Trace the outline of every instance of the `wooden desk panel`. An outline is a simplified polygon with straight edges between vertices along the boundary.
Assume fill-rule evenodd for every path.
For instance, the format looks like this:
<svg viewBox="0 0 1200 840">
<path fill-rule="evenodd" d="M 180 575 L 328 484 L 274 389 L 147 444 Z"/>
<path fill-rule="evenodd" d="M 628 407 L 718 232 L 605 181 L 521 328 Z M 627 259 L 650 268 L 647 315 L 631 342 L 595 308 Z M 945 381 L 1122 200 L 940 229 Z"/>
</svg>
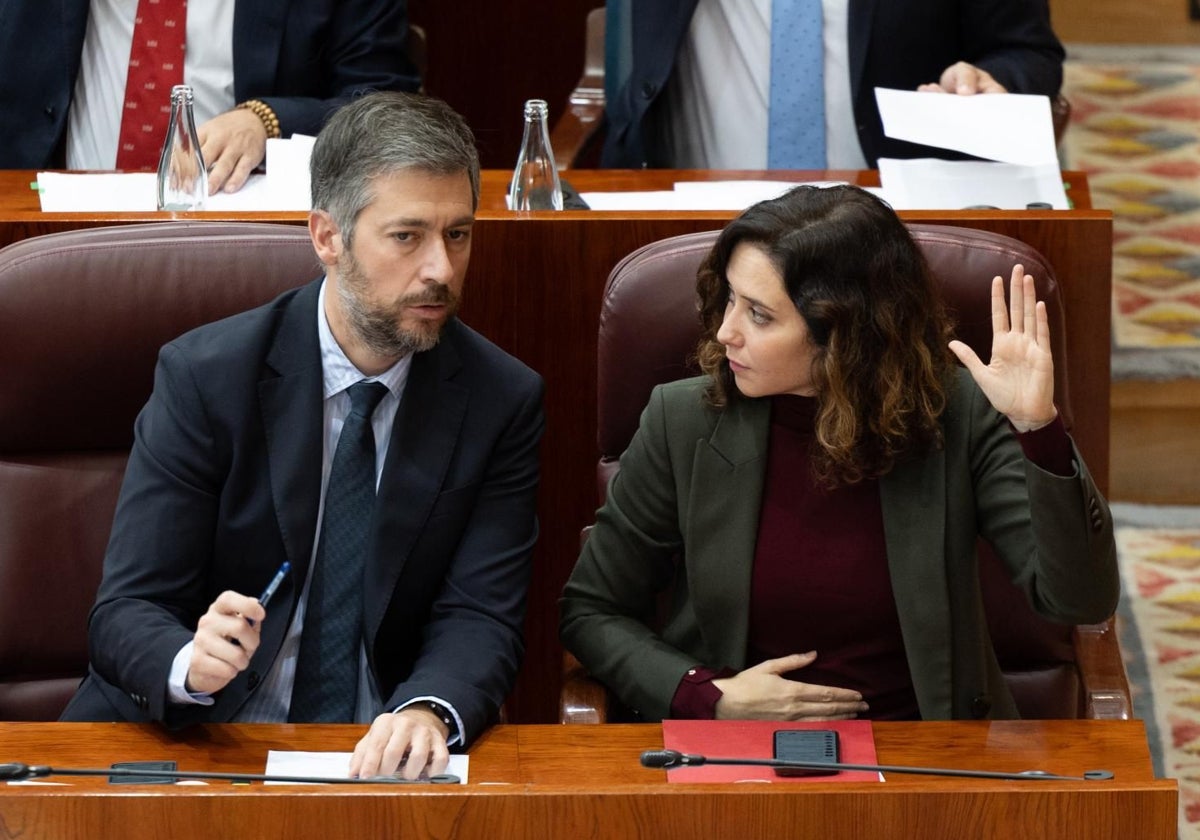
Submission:
<svg viewBox="0 0 1200 840">
<path fill-rule="evenodd" d="M 125 840 L 171 836 L 326 837 L 649 837 L 694 840 L 698 837 L 894 838 L 1061 838 L 1065 840 L 1166 840 L 1175 836 L 1177 792 L 1174 780 L 1154 780 L 1140 722 L 876 723 L 876 741 L 880 762 L 1007 770 L 1040 769 L 1071 776 L 1099 766 L 1116 772 L 1111 782 L 1016 782 L 893 775 L 885 783 L 819 783 L 799 785 L 667 784 L 665 771 L 644 770 L 637 762 L 640 751 L 662 747 L 659 726 L 501 726 L 471 749 L 470 785 L 449 787 L 339 787 L 236 785 L 214 781 L 202 786 L 111 786 L 101 778 L 59 777 L 64 786 L 0 786 L 0 837 L 59 838 L 121 836 Z M 114 760 L 175 758 L 183 769 L 262 772 L 268 749 L 349 750 L 363 730 L 354 726 L 235 725 L 200 727 L 175 736 L 148 724 L 0 724 L 6 758 L 69 767 L 105 767 Z"/>
<path fill-rule="evenodd" d="M 658 239 L 694 231 L 720 229 L 733 214 L 728 212 L 547 212 L 519 215 L 502 209 L 509 173 L 486 170 L 462 312 L 465 321 L 541 373 L 546 380 L 546 429 L 539 510 L 541 528 L 529 601 L 526 662 L 510 707 L 511 720 L 522 723 L 555 721 L 561 661 L 557 630 L 557 599 L 578 555 L 579 528 L 592 522 L 595 509 L 596 332 L 603 286 L 612 267 L 629 252 Z M 1022 211 L 901 212 L 908 221 L 975 227 L 1013 236 L 1040 250 L 1055 267 L 1063 287 L 1077 441 L 1101 490 L 1107 489 L 1109 469 L 1109 345 L 1112 221 L 1108 211 L 1078 210 L 1066 212 Z M 42 214 L 29 185 L 33 172 L 0 171 L 0 246 L 30 236 L 77 228 L 165 220 L 169 214 Z M 567 173 L 577 190 L 668 187 L 674 180 L 761 176 L 765 173 L 581 170 Z M 304 224 L 304 213 L 197 213 L 179 217 Z M 1085 175 L 1068 172 L 1076 207 L 1090 207 Z M 875 173 L 828 173 L 867 185 L 878 182 Z"/>
</svg>

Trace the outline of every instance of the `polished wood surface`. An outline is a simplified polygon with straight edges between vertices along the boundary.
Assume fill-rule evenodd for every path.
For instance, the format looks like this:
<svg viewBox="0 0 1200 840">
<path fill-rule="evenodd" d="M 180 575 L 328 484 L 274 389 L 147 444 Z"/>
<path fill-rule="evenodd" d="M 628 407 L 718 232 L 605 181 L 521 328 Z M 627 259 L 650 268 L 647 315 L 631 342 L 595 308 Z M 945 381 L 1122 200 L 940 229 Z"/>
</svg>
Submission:
<svg viewBox="0 0 1200 840">
<path fill-rule="evenodd" d="M 1142 504 L 1200 505 L 1200 471 L 1186 466 L 1200 463 L 1200 379 L 1118 380 L 1112 386 L 1112 430 L 1111 499 Z"/>
<path fill-rule="evenodd" d="M 470 784 L 463 786 L 279 786 L 211 781 L 203 785 L 109 785 L 103 777 L 51 777 L 62 785 L 0 785 L 0 838 L 61 838 L 118 836 L 126 840 L 175 836 L 396 837 L 696 837 L 891 838 L 1061 838 L 1065 840 L 1166 840 L 1175 836 L 1177 788 L 1173 780 L 1154 780 L 1141 722 L 1041 722 L 875 723 L 879 762 L 1015 772 L 1032 769 L 1073 776 L 1098 767 L 1115 772 L 1110 782 L 1020 782 L 890 774 L 884 783 L 728 784 L 672 784 L 665 772 L 640 768 L 639 752 L 662 747 L 660 726 L 499 726 L 470 749 Z M 14 724 L 0 724 L 3 759 L 63 767 L 104 768 L 114 761 L 173 759 L 184 770 L 262 773 L 268 750 L 349 751 L 363 730 L 355 726 L 235 725 L 198 727 L 174 735 L 153 724 Z"/>
<path fill-rule="evenodd" d="M 558 688 L 561 678 L 561 652 L 557 630 L 557 599 L 578 555 L 579 529 L 593 521 L 597 500 L 594 476 L 596 457 L 596 336 L 601 297 L 608 274 L 620 259 L 645 244 L 670 236 L 722 227 L 733 214 L 727 211 L 685 212 L 543 212 L 520 214 L 503 209 L 508 172 L 493 169 L 483 173 L 481 203 L 473 235 L 473 251 L 461 315 L 465 321 L 545 377 L 547 426 L 543 443 L 539 517 L 541 527 L 528 606 L 526 661 L 508 711 L 517 724 L 557 721 Z M 1037 248 L 1054 266 L 1062 284 L 1071 370 L 1080 372 L 1071 382 L 1076 418 L 1074 435 L 1100 488 L 1107 488 L 1109 455 L 1109 337 L 1112 225 L 1111 212 L 1081 209 L 1070 211 L 907 211 L 900 214 L 907 221 L 957 225 L 989 230 L 1015 237 Z M 165 213 L 41 213 L 36 193 L 28 187 L 36 173 L 0 170 L 0 246 L 26 237 L 77 228 L 171 219 Z M 866 185 L 877 183 L 877 173 L 820 173 L 576 170 L 565 175 L 578 191 L 666 188 L 676 180 L 760 177 L 839 178 Z M 184 218 L 305 223 L 303 213 L 179 213 Z M 1090 207 L 1086 178 L 1080 173 L 1066 173 L 1076 207 Z"/>
<path fill-rule="evenodd" d="M 1117 55 L 1110 59 L 1113 63 L 1137 66 L 1151 56 L 1162 56 L 1159 60 L 1170 61 L 1170 53 L 1163 54 L 1155 47 L 1200 44 L 1200 22 L 1191 16 L 1197 4 L 1188 0 L 1143 0 L 1137 3 L 1126 0 L 1050 0 L 1051 17 L 1056 34 L 1067 46 L 1072 58 L 1079 58 L 1080 46 L 1084 56 L 1088 55 L 1085 45 L 1127 45 L 1134 51 L 1126 57 Z"/>
</svg>

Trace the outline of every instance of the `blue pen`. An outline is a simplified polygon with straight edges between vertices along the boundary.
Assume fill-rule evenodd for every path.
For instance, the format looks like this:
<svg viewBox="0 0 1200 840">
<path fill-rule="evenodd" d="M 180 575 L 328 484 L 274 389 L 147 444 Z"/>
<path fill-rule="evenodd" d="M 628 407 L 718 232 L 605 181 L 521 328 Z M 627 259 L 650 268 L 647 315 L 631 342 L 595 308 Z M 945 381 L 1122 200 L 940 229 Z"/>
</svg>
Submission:
<svg viewBox="0 0 1200 840">
<path fill-rule="evenodd" d="M 285 561 L 259 597 L 257 601 L 265 608 L 290 570 L 290 563 Z"/>
<path fill-rule="evenodd" d="M 290 570 L 290 563 L 285 561 L 259 597 L 258 601 L 265 608 L 289 572 Z M 246 619 L 250 626 L 254 626 L 254 621 L 250 619 Z"/>
</svg>

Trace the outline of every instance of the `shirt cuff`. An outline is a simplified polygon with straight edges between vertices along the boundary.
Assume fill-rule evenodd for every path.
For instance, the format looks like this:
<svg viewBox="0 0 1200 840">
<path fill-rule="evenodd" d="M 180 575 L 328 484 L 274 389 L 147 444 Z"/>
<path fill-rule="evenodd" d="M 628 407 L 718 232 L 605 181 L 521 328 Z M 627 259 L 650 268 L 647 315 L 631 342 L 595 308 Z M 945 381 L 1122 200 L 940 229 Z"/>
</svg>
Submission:
<svg viewBox="0 0 1200 840">
<path fill-rule="evenodd" d="M 1062 477 L 1071 477 L 1075 475 L 1072 446 L 1060 413 L 1047 425 L 1035 430 L 1016 434 L 1017 438 L 1027 459 L 1046 472 Z"/>
<path fill-rule="evenodd" d="M 702 667 L 694 667 L 685 673 L 680 682 L 672 699 L 670 708 L 671 718 L 683 719 L 711 720 L 715 718 L 715 706 L 724 693 L 713 684 L 713 680 L 733 676 L 736 672 L 728 668 L 718 670 Z"/>
<path fill-rule="evenodd" d="M 462 719 L 453 705 L 436 696 L 423 696 L 414 698 L 393 710 L 393 712 L 398 712 L 411 706 L 427 707 L 430 702 L 436 703 L 448 710 L 453 719 L 453 725 L 447 741 L 447 746 L 453 746 L 464 744 L 462 734 L 464 730 Z"/>
<path fill-rule="evenodd" d="M 188 642 L 180 650 L 173 659 L 168 680 L 168 700 L 173 703 L 183 705 L 199 705 L 210 706 L 215 702 L 211 695 L 207 693 L 191 693 L 186 690 L 186 679 L 195 642 Z"/>
</svg>

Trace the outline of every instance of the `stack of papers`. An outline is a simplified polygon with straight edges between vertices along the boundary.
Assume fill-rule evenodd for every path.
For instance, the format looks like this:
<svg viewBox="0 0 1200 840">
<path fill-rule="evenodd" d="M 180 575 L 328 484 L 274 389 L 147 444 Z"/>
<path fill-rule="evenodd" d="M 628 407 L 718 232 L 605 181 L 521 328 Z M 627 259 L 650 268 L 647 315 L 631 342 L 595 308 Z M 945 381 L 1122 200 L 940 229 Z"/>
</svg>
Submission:
<svg viewBox="0 0 1200 840">
<path fill-rule="evenodd" d="M 964 209 L 983 206 L 1004 209 L 1025 209 L 1031 204 L 1045 204 L 1054 209 L 1069 209 L 1058 160 L 1048 97 L 1016 94 L 983 94 L 967 96 L 880 89 L 875 92 L 887 137 L 956 151 L 987 159 L 983 161 L 904 160 L 879 159 L 879 171 L 884 196 L 895 209 Z"/>
</svg>

